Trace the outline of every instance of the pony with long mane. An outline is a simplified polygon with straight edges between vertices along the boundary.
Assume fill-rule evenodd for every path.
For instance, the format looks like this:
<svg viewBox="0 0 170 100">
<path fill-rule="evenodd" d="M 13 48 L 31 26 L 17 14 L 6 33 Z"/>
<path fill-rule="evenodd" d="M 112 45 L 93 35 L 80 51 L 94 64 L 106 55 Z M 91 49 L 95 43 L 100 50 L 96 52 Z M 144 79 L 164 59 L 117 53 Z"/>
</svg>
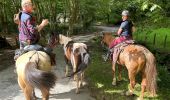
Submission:
<svg viewBox="0 0 170 100">
<path fill-rule="evenodd" d="M 46 52 L 42 51 L 41 51 L 32 50 L 28 52 L 23 54 L 16 59 L 16 63 L 15 63 L 17 75 L 18 77 L 18 83 L 21 89 L 23 90 L 26 100 L 29 100 L 36 99 L 34 89 L 35 88 L 41 89 L 40 90 L 42 94 L 42 100 L 48 100 L 49 98 L 49 90 L 54 87 L 55 84 L 57 79 L 56 75 L 51 71 L 53 68 L 51 61 L 51 60 L 50 56 Z M 52 45 L 48 44 L 48 48 L 49 47 Z M 50 47 L 49 49 L 51 50 Z"/>
<path fill-rule="evenodd" d="M 70 77 L 74 76 L 74 81 L 75 79 L 77 84 L 76 93 L 79 93 L 79 89 L 82 85 L 83 80 L 84 76 L 85 69 L 86 69 L 89 63 L 90 59 L 90 54 L 89 56 L 87 45 L 83 43 L 75 43 L 72 39 L 61 34 L 59 34 L 52 32 L 51 37 L 52 39 L 53 37 L 53 42 L 57 41 L 62 45 L 63 45 L 65 61 L 66 63 L 65 71 L 65 75 L 66 77 Z M 68 75 L 69 63 L 70 61 L 72 66 L 73 71 L 74 72 L 70 74 L 72 75 Z"/>
<path fill-rule="evenodd" d="M 146 48 L 140 45 L 133 44 L 129 44 L 122 50 L 118 56 L 117 62 L 118 66 L 119 74 L 119 80 L 121 80 L 121 72 L 122 66 L 126 66 L 127 70 L 128 70 L 128 74 L 130 82 L 130 87 L 128 92 L 127 93 L 127 94 L 132 95 L 133 93 L 136 82 L 135 83 L 135 78 L 138 73 L 141 72 L 142 78 L 141 86 L 141 90 L 140 99 L 143 99 L 145 90 L 146 90 L 152 95 L 150 96 L 154 96 L 156 95 L 157 85 L 156 80 L 157 74 L 156 65 L 156 61 L 154 55 Z M 109 48 L 109 46 L 115 38 L 116 37 L 113 37 L 111 33 L 107 32 L 103 34 L 101 42 L 106 44 Z M 115 64 L 112 64 L 113 80 L 112 84 L 115 85 L 116 85 L 116 83 Z"/>
</svg>

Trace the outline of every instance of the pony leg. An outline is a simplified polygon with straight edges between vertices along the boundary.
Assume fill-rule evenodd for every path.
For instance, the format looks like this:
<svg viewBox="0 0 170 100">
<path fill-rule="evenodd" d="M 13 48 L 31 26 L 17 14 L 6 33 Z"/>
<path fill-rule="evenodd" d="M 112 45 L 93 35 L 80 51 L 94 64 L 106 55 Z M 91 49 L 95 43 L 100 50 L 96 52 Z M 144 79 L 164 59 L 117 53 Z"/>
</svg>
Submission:
<svg viewBox="0 0 170 100">
<path fill-rule="evenodd" d="M 66 64 L 65 69 L 65 77 L 69 76 L 68 75 L 68 64 Z"/>
<path fill-rule="evenodd" d="M 18 83 L 21 89 L 24 91 L 24 90 L 26 86 L 24 82 L 19 78 L 19 75 L 18 78 Z"/>
<path fill-rule="evenodd" d="M 72 56 L 71 63 L 72 61 L 73 72 L 76 72 L 77 68 L 77 65 L 78 61 L 77 63 L 78 60 L 76 55 L 72 54 L 71 58 Z M 76 73 L 73 77 L 73 80 L 76 81 L 76 76 L 77 78 L 76 74 L 77 75 Z"/>
<path fill-rule="evenodd" d="M 73 77 L 73 80 L 76 81 L 77 75 L 76 73 Z M 73 72 L 76 72 L 76 67 L 74 67 L 73 70 Z"/>
<path fill-rule="evenodd" d="M 73 67 L 73 72 L 76 72 L 78 68 L 79 59 L 80 59 L 79 55 L 75 53 L 74 55 L 73 53 L 73 57 L 72 61 L 73 59 L 73 65 L 72 63 Z M 74 76 L 74 80 L 76 80 L 76 78 L 80 78 L 79 77 L 76 73 Z"/>
<path fill-rule="evenodd" d="M 130 72 L 129 73 L 130 84 L 129 91 L 126 92 L 126 95 L 132 95 L 134 91 L 135 83 L 136 85 L 135 79 L 135 75 L 137 74 Z"/>
<path fill-rule="evenodd" d="M 42 94 L 42 100 L 49 100 L 49 89 L 42 88 L 41 90 Z"/>
<path fill-rule="evenodd" d="M 112 85 L 116 85 L 116 78 L 115 69 L 116 65 L 114 61 L 112 64 L 112 68 L 113 78 Z"/>
<path fill-rule="evenodd" d="M 81 88 L 83 84 L 82 85 L 84 77 L 84 72 L 82 72 L 81 75 L 80 86 L 79 87 Z"/>
<path fill-rule="evenodd" d="M 79 94 L 79 85 L 80 87 L 79 82 L 80 81 L 78 75 L 76 74 L 75 76 L 77 85 L 76 92 L 76 94 Z"/>
<path fill-rule="evenodd" d="M 33 89 L 32 96 L 33 96 L 33 100 L 36 100 L 37 98 L 35 94 L 35 89 Z"/>
<path fill-rule="evenodd" d="M 122 66 L 120 65 L 118 65 L 118 72 L 119 74 L 118 81 L 121 81 L 122 79 L 122 75 L 121 74 L 122 70 Z"/>
<path fill-rule="evenodd" d="M 31 100 L 32 96 L 32 90 L 34 90 L 30 87 L 26 86 L 26 85 L 22 79 L 18 77 L 18 83 L 21 89 L 23 90 L 26 100 Z"/>
<path fill-rule="evenodd" d="M 65 54 L 64 56 L 66 65 L 65 68 L 65 77 L 69 76 L 68 75 L 68 66 L 69 68 L 68 64 L 68 60 Z"/>
<path fill-rule="evenodd" d="M 24 94 L 26 98 L 26 100 L 32 100 L 32 96 L 33 88 L 32 87 L 27 85 L 24 90 Z"/>
<path fill-rule="evenodd" d="M 146 86 L 146 75 L 144 73 L 142 76 L 141 88 L 141 92 L 139 100 L 143 100 L 145 90 Z"/>
</svg>

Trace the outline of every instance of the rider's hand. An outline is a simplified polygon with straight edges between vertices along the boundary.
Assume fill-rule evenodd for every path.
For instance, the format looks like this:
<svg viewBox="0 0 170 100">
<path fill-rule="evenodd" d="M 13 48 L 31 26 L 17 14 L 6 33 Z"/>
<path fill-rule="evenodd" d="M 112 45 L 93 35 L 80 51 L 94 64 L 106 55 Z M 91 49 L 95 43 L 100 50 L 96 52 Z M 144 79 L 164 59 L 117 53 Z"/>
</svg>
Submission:
<svg viewBox="0 0 170 100">
<path fill-rule="evenodd" d="M 27 40 L 27 44 L 30 45 L 31 45 L 31 40 Z"/>
<path fill-rule="evenodd" d="M 41 25 L 45 26 L 49 23 L 48 19 L 43 19 Z"/>
</svg>

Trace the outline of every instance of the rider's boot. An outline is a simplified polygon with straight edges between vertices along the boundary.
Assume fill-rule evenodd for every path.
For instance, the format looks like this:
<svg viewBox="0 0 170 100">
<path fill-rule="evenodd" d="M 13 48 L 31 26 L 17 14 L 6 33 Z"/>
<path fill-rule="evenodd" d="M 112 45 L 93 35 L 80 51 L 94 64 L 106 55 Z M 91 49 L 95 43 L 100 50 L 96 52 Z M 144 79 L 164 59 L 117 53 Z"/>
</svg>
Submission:
<svg viewBox="0 0 170 100">
<path fill-rule="evenodd" d="M 106 55 L 103 56 L 104 61 L 107 61 L 109 58 L 111 54 L 111 53 L 110 49 L 109 49 L 106 54 Z"/>
<path fill-rule="evenodd" d="M 54 66 L 56 65 L 56 60 L 55 57 L 56 59 L 56 54 L 52 53 L 50 53 L 51 65 Z"/>
</svg>

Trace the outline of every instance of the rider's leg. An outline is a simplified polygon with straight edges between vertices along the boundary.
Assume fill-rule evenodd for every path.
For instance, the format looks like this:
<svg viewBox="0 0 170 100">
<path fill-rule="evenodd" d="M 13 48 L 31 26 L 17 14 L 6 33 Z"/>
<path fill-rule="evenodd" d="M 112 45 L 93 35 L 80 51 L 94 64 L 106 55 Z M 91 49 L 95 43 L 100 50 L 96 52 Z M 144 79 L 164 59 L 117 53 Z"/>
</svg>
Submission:
<svg viewBox="0 0 170 100">
<path fill-rule="evenodd" d="M 107 61 L 109 58 L 111 54 L 111 50 L 109 48 L 105 56 L 103 57 L 104 61 Z"/>
<path fill-rule="evenodd" d="M 55 61 L 56 56 L 56 55 L 57 54 L 53 53 L 53 49 L 49 48 L 50 47 L 45 47 L 44 50 L 50 57 L 51 61 L 51 65 L 54 66 L 56 65 L 56 59 Z"/>
<path fill-rule="evenodd" d="M 117 37 L 110 45 L 107 52 L 106 56 L 104 57 L 104 61 L 107 61 L 109 58 L 112 52 L 114 52 L 114 47 L 118 44 L 120 43 L 120 37 Z"/>
</svg>

